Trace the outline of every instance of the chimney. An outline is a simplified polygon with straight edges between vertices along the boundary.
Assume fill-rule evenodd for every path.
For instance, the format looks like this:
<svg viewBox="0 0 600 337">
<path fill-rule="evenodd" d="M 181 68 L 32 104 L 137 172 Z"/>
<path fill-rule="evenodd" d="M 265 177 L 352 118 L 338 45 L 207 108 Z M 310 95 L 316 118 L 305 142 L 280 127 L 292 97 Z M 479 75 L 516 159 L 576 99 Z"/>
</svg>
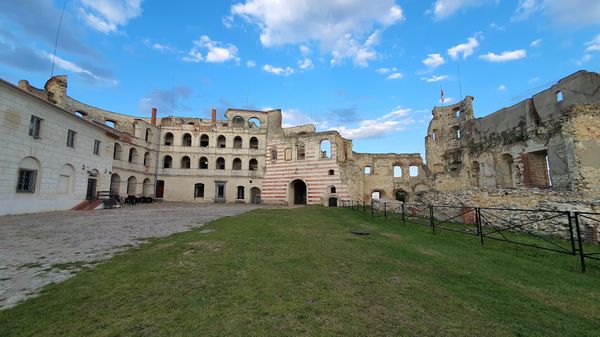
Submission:
<svg viewBox="0 0 600 337">
<path fill-rule="evenodd" d="M 212 123 L 215 124 L 216 124 L 216 118 L 217 110 L 214 108 L 212 108 Z"/>
<path fill-rule="evenodd" d="M 156 125 L 157 110 L 156 108 L 152 108 L 151 123 L 152 125 Z"/>
</svg>

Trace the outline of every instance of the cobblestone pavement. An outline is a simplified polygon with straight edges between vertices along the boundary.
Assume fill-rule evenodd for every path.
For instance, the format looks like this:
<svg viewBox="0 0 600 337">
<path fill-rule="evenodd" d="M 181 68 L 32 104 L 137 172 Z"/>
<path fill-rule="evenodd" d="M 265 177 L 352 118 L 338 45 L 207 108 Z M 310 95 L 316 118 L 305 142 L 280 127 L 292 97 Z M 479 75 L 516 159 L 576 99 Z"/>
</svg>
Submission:
<svg viewBox="0 0 600 337">
<path fill-rule="evenodd" d="M 37 294 L 41 287 L 49 284 L 63 281 L 82 269 L 111 258 L 114 254 L 146 242 L 145 238 L 164 237 L 174 233 L 186 231 L 222 217 L 237 215 L 256 208 L 249 205 L 203 204 L 163 202 L 159 203 L 125 207 L 120 209 L 87 211 L 63 211 L 22 215 L 14 215 L 0 216 L 0 309 L 7 308 Z"/>
</svg>

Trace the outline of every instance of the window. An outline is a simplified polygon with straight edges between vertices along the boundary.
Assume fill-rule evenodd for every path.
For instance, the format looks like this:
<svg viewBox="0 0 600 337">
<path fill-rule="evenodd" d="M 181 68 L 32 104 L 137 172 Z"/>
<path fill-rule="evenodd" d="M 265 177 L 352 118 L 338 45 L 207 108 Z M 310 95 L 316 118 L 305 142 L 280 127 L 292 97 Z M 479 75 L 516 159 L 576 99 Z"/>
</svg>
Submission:
<svg viewBox="0 0 600 337">
<path fill-rule="evenodd" d="M 243 127 L 245 122 L 244 118 L 240 116 L 235 116 L 232 121 L 233 126 L 238 127 Z"/>
<path fill-rule="evenodd" d="M 292 158 L 292 149 L 290 148 L 286 148 L 284 152 L 285 158 L 286 161 L 290 161 Z"/>
<path fill-rule="evenodd" d="M 305 158 L 305 148 L 304 144 L 300 144 L 296 146 L 297 156 L 297 160 L 304 160 Z"/>
<path fill-rule="evenodd" d="M 244 198 L 244 187 L 242 186 L 238 186 L 237 189 L 237 199 L 239 200 L 243 200 Z"/>
<path fill-rule="evenodd" d="M 219 200 L 221 202 L 223 202 L 222 198 L 223 199 L 225 199 L 226 195 L 226 188 L 225 190 L 226 183 L 224 182 L 215 182 L 215 198 Z"/>
<path fill-rule="evenodd" d="M 200 147 L 208 147 L 209 145 L 209 139 L 208 135 L 204 134 L 200 136 Z"/>
<path fill-rule="evenodd" d="M 259 128 L 261 127 L 261 123 L 259 119 L 255 117 L 253 117 L 248 120 L 248 124 L 250 128 Z"/>
<path fill-rule="evenodd" d="M 221 157 L 219 157 L 216 162 L 216 169 L 220 170 L 224 170 L 225 168 L 225 159 Z"/>
<path fill-rule="evenodd" d="M 173 145 L 173 139 L 174 137 L 172 133 L 169 132 L 165 134 L 165 138 L 164 145 L 168 146 Z"/>
<path fill-rule="evenodd" d="M 149 129 L 146 129 L 145 137 L 145 141 L 150 143 L 152 138 L 152 133 L 151 129 L 147 128 Z"/>
<path fill-rule="evenodd" d="M 184 169 L 190 169 L 191 165 L 191 161 L 189 157 L 187 156 L 183 156 L 181 160 L 181 168 Z"/>
<path fill-rule="evenodd" d="M 222 135 L 217 138 L 217 147 L 220 148 L 225 148 L 226 146 L 226 140 L 225 136 L 222 136 Z"/>
<path fill-rule="evenodd" d="M 371 166 L 366 166 L 364 169 L 364 174 L 366 175 L 370 175 L 372 172 Z"/>
<path fill-rule="evenodd" d="M 192 143 L 192 136 L 188 133 L 187 133 L 183 135 L 182 142 L 182 146 L 190 147 Z"/>
<path fill-rule="evenodd" d="M 249 162 L 249 170 L 251 171 L 258 170 L 258 161 L 256 159 L 252 158 Z"/>
<path fill-rule="evenodd" d="M 37 170 L 27 169 L 20 168 L 18 178 L 16 192 L 19 193 L 35 193 L 36 184 L 37 176 Z"/>
<path fill-rule="evenodd" d="M 144 160 L 143 165 L 146 166 L 150 166 L 151 160 L 151 154 L 148 152 L 146 152 L 144 156 Z"/>
<path fill-rule="evenodd" d="M 320 154 L 321 152 L 320 158 L 326 159 L 330 159 L 332 154 L 331 148 L 332 150 L 331 142 L 328 140 L 323 140 L 320 144 Z"/>
<path fill-rule="evenodd" d="M 334 175 L 334 170 L 329 170 L 328 173 L 330 175 Z"/>
<path fill-rule="evenodd" d="M 556 91 L 556 102 L 562 102 L 563 100 L 563 95 L 562 91 L 558 91 L 557 93 Z"/>
<path fill-rule="evenodd" d="M 208 159 L 205 157 L 201 157 L 199 161 L 199 168 L 202 169 L 208 169 Z"/>
<path fill-rule="evenodd" d="M 240 136 L 236 136 L 234 139 L 233 147 L 236 148 L 242 148 L 242 138 Z"/>
<path fill-rule="evenodd" d="M 31 119 L 30 122 L 29 135 L 36 139 L 40 139 L 40 132 L 42 119 L 36 116 L 31 115 Z"/>
<path fill-rule="evenodd" d="M 411 177 L 415 177 L 419 175 L 419 170 L 418 166 L 410 166 L 409 169 L 409 176 Z"/>
<path fill-rule="evenodd" d="M 334 186 L 333 185 L 330 189 L 330 193 L 335 194 L 336 192 L 336 187 Z"/>
<path fill-rule="evenodd" d="M 76 132 L 74 131 L 69 129 L 68 131 L 67 140 L 67 147 L 75 148 L 74 147 L 75 142 L 75 138 Z"/>
<path fill-rule="evenodd" d="M 117 160 L 121 160 L 122 150 L 122 148 L 120 144 L 119 143 L 115 143 L 114 148 L 113 159 Z"/>
<path fill-rule="evenodd" d="M 402 168 L 398 165 L 397 165 L 393 167 L 393 176 L 396 177 L 402 177 Z"/>
<path fill-rule="evenodd" d="M 197 198 L 204 198 L 204 184 L 200 183 L 196 183 L 194 187 L 194 197 Z"/>
<path fill-rule="evenodd" d="M 378 200 L 376 199 L 380 199 L 381 195 L 382 194 L 378 191 L 373 191 L 371 197 L 371 199 Z"/>
<path fill-rule="evenodd" d="M 278 150 L 275 149 L 271 150 L 271 160 L 277 160 L 277 151 Z"/>
<path fill-rule="evenodd" d="M 251 137 L 249 145 L 250 150 L 251 149 L 258 149 L 259 145 L 259 142 L 257 138 L 255 137 Z"/>
<path fill-rule="evenodd" d="M 235 158 L 233 161 L 232 168 L 234 170 L 241 170 L 242 168 L 242 162 L 239 158 Z"/>
<path fill-rule="evenodd" d="M 163 162 L 163 168 L 171 168 L 172 166 L 172 157 L 168 155 L 164 157 Z"/>
<path fill-rule="evenodd" d="M 94 146 L 93 153 L 96 155 L 100 155 L 100 148 L 101 142 L 99 140 L 95 140 L 94 142 Z"/>
<path fill-rule="evenodd" d="M 135 148 L 131 148 L 129 152 L 128 161 L 131 163 L 137 163 L 137 156 L 138 158 L 137 150 Z"/>
</svg>

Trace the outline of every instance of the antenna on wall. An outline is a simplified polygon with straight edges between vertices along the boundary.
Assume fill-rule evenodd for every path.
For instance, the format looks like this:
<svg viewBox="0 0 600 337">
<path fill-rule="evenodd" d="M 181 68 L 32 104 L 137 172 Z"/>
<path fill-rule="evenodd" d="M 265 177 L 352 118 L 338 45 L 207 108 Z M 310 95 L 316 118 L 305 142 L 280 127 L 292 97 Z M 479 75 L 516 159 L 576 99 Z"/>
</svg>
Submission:
<svg viewBox="0 0 600 337">
<path fill-rule="evenodd" d="M 63 4 L 63 6 L 59 23 L 58 27 L 55 41 L 54 46 L 54 50 L 53 54 L 51 71 L 50 78 L 54 77 L 53 76 L 55 63 L 57 48 L 59 37 L 60 32 L 64 16 L 64 14 L 66 7 L 67 0 L 65 0 Z"/>
<path fill-rule="evenodd" d="M 460 100 L 462 101 L 463 98 L 462 93 L 461 72 L 460 74 L 460 61 L 461 60 L 457 61 L 457 63 L 458 79 Z"/>
</svg>

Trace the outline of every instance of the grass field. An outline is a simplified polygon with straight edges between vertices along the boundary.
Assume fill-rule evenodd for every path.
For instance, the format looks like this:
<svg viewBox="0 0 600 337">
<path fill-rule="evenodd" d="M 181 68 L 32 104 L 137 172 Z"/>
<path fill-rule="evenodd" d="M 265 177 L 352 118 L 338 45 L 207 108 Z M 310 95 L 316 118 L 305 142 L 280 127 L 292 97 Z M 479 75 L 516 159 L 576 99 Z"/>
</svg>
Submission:
<svg viewBox="0 0 600 337">
<path fill-rule="evenodd" d="M 600 336 L 600 266 L 590 263 L 586 275 L 579 272 L 577 258 L 491 241 L 481 248 L 479 238 L 447 232 L 434 234 L 426 227 L 388 222 L 349 209 L 309 208 L 257 210 L 241 216 L 222 219 L 199 229 L 158 240 L 118 256 L 92 270 L 84 271 L 65 282 L 47 287 L 40 296 L 9 310 L 0 311 L 0 336 Z M 350 233 L 354 229 L 369 230 L 370 236 L 355 236 Z"/>
</svg>

